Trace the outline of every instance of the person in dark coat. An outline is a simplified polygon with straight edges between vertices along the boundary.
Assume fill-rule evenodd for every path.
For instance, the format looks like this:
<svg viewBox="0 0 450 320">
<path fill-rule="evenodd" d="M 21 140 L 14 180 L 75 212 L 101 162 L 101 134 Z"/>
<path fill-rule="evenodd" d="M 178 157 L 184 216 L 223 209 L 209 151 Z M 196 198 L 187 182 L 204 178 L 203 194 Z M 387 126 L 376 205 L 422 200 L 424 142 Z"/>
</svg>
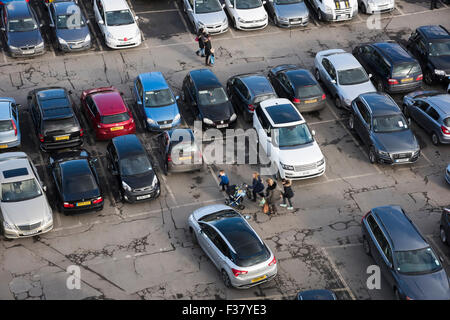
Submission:
<svg viewBox="0 0 450 320">
<path fill-rule="evenodd" d="M 275 214 L 277 213 L 276 202 L 280 200 L 281 196 L 281 192 L 277 189 L 277 183 L 273 179 L 269 178 L 266 180 L 267 184 L 265 198 L 269 206 L 269 215 L 271 214 Z"/>
<path fill-rule="evenodd" d="M 212 53 L 212 48 L 211 37 L 208 33 L 204 42 L 205 56 L 205 65 L 210 66 L 211 66 L 210 61 L 210 57 Z"/>
<path fill-rule="evenodd" d="M 287 200 L 289 204 L 290 205 L 286 208 L 289 210 L 293 210 L 293 206 L 291 201 L 291 197 L 292 199 L 294 195 L 292 188 L 292 184 L 291 180 L 286 179 L 282 179 L 283 189 L 284 187 L 284 192 L 282 193 L 283 199 L 283 203 L 279 205 L 282 207 L 286 207 L 287 206 L 286 202 L 286 198 Z"/>
<path fill-rule="evenodd" d="M 261 196 L 259 197 L 264 197 L 264 192 L 263 194 L 264 189 L 264 185 L 262 180 L 258 172 L 254 172 L 252 176 L 253 180 L 252 181 L 252 186 L 251 186 L 248 188 L 252 190 L 252 201 L 256 203 L 257 195 Z"/>
<path fill-rule="evenodd" d="M 437 4 L 437 0 L 431 0 L 431 3 L 430 10 L 436 9 L 438 8 Z"/>
<path fill-rule="evenodd" d="M 196 40 L 198 41 L 199 46 L 199 50 L 196 51 L 197 56 L 198 55 L 201 55 L 201 57 L 205 57 L 204 46 L 204 41 L 206 37 L 206 35 L 203 28 L 199 28 Z"/>
</svg>

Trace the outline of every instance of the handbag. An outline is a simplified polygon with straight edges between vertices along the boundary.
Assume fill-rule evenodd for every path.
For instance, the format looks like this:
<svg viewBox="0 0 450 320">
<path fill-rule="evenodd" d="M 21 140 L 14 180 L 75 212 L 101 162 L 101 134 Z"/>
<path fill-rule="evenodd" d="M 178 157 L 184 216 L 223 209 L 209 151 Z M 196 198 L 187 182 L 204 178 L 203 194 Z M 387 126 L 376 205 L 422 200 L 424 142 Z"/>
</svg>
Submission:
<svg viewBox="0 0 450 320">
<path fill-rule="evenodd" d="M 264 214 L 268 214 L 269 210 L 269 204 L 266 202 L 265 201 L 263 208 L 263 212 Z"/>
</svg>

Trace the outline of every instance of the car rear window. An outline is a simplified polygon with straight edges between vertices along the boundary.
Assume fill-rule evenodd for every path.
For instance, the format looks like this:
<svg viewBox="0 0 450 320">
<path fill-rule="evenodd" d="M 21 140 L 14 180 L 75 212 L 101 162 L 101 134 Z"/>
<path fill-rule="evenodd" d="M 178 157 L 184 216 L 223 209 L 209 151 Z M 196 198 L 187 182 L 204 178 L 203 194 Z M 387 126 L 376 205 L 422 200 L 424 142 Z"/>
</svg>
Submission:
<svg viewBox="0 0 450 320">
<path fill-rule="evenodd" d="M 244 267 L 251 266 L 262 262 L 270 258 L 270 253 L 264 243 L 259 240 L 254 232 L 247 228 L 236 228 L 236 230 L 227 233 L 226 237 L 229 242 L 236 252 L 236 254 L 233 254 L 234 261 L 236 265 Z"/>
<path fill-rule="evenodd" d="M 446 127 L 450 127 L 450 117 L 445 119 L 444 118 L 443 122 Z"/>
<path fill-rule="evenodd" d="M 319 85 L 311 85 L 307 86 L 299 87 L 297 90 L 297 97 L 300 98 L 313 97 L 322 95 L 322 91 Z"/>
<path fill-rule="evenodd" d="M 277 98 L 277 96 L 273 94 L 268 94 L 270 95 L 262 95 L 255 97 L 253 103 L 257 104 L 258 103 L 262 102 L 262 101 L 274 98 Z"/>
<path fill-rule="evenodd" d="M 111 124 L 123 122 L 129 120 L 130 118 L 129 114 L 126 112 L 118 114 L 103 116 L 101 118 L 101 123 L 106 124 Z"/>
<path fill-rule="evenodd" d="M 49 134 L 56 131 L 72 132 L 77 131 L 80 129 L 75 117 L 68 117 L 70 118 L 57 119 L 45 120 L 43 125 L 45 134 Z"/>
<path fill-rule="evenodd" d="M 0 123 L 0 132 L 10 131 L 13 130 L 13 126 L 11 120 L 1 120 Z"/>
<path fill-rule="evenodd" d="M 421 73 L 421 69 L 419 64 L 417 63 L 401 63 L 403 64 L 396 65 L 394 66 L 392 74 L 393 77 L 403 77 L 414 74 L 419 73 Z"/>
<path fill-rule="evenodd" d="M 92 191 L 97 189 L 97 185 L 95 180 L 92 175 L 86 174 L 85 175 L 81 175 L 71 176 L 64 179 L 64 183 L 63 188 L 66 194 L 76 194 L 88 192 Z"/>
</svg>

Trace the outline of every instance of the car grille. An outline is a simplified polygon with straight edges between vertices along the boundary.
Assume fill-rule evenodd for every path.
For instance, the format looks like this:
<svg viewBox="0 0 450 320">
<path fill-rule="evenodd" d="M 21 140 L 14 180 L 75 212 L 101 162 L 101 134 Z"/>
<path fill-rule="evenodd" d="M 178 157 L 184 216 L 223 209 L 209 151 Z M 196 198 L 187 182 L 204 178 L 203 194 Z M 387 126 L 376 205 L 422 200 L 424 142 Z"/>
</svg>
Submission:
<svg viewBox="0 0 450 320">
<path fill-rule="evenodd" d="M 139 192 L 152 191 L 153 189 L 153 187 L 149 186 L 147 187 L 140 188 L 134 189 L 133 188 L 133 192 Z"/>
<path fill-rule="evenodd" d="M 207 25 L 206 28 L 209 29 L 217 29 L 222 27 L 222 25 L 220 24 L 216 25 Z"/>
<path fill-rule="evenodd" d="M 344 15 L 346 14 L 351 15 L 353 10 L 350 6 L 350 8 L 340 9 L 335 9 L 336 16 L 337 15 Z"/>
<path fill-rule="evenodd" d="M 392 155 L 393 159 L 400 159 L 411 158 L 412 154 L 413 153 L 397 153 Z"/>
<path fill-rule="evenodd" d="M 135 45 L 135 43 L 130 43 L 128 44 L 120 44 L 116 46 L 118 47 L 127 47 Z"/>
<path fill-rule="evenodd" d="M 294 170 L 297 172 L 307 171 L 308 170 L 312 170 L 317 168 L 317 163 L 312 163 L 310 164 L 294 166 Z"/>
<path fill-rule="evenodd" d="M 165 120 L 163 121 L 159 121 L 157 122 L 159 126 L 160 125 L 164 125 L 171 124 L 172 122 L 172 120 Z"/>
<path fill-rule="evenodd" d="M 35 46 L 23 46 L 25 47 L 20 47 L 20 49 L 24 51 L 29 50 L 31 50 L 35 48 Z"/>
<path fill-rule="evenodd" d="M 300 22 L 302 21 L 302 18 L 292 18 L 294 19 L 289 19 L 290 24 L 291 23 Z"/>
<path fill-rule="evenodd" d="M 74 41 L 72 42 L 68 42 L 66 43 L 70 46 L 75 46 L 84 44 L 84 41 Z"/>
<path fill-rule="evenodd" d="M 23 231 L 27 231 L 36 229 L 37 228 L 41 225 L 41 222 L 38 222 L 38 223 L 27 225 L 19 225 L 18 228 Z"/>
<path fill-rule="evenodd" d="M 263 22 L 267 19 L 264 18 L 262 19 L 249 21 L 245 21 L 245 23 L 254 23 Z"/>
</svg>

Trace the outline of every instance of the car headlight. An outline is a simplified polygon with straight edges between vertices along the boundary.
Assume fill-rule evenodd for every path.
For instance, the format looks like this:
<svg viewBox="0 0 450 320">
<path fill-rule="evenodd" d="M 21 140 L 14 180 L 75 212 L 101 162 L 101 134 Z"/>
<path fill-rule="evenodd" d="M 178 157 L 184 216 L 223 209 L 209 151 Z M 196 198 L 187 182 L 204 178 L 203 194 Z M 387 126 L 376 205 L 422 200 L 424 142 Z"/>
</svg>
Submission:
<svg viewBox="0 0 450 320">
<path fill-rule="evenodd" d="M 88 33 L 84 40 L 84 42 L 88 42 L 92 40 L 91 39 L 90 33 Z"/>
<path fill-rule="evenodd" d="M 150 118 L 146 118 L 148 119 L 146 120 L 149 125 L 155 124 L 158 123 L 154 120 Z"/>
<path fill-rule="evenodd" d="M 214 124 L 215 123 L 211 120 L 207 118 L 203 118 L 203 122 L 210 125 Z"/>
<path fill-rule="evenodd" d="M 115 40 L 115 38 L 111 33 L 107 32 L 106 33 L 106 38 L 110 40 Z"/>
<path fill-rule="evenodd" d="M 43 41 L 37 45 L 36 48 L 43 48 L 44 46 L 44 42 Z"/>
<path fill-rule="evenodd" d="M 13 224 L 9 224 L 8 222 L 4 221 L 3 220 L 3 225 L 4 229 L 11 230 L 15 230 L 13 231 L 17 230 Z"/>
<path fill-rule="evenodd" d="M 434 73 L 437 75 L 445 76 L 445 74 L 446 74 L 444 70 L 440 70 L 436 69 L 435 68 Z"/>
<path fill-rule="evenodd" d="M 131 187 L 126 183 L 123 181 L 122 182 L 122 186 L 124 190 L 128 191 L 132 191 Z"/>
<path fill-rule="evenodd" d="M 289 20 L 289 18 L 283 17 L 279 17 L 278 20 L 288 22 Z"/>
<path fill-rule="evenodd" d="M 317 167 L 321 166 L 325 163 L 325 159 L 323 157 L 321 160 L 317 162 Z"/>
<path fill-rule="evenodd" d="M 14 51 L 18 51 L 19 49 L 20 48 L 10 45 L 9 44 L 9 49 Z"/>
<path fill-rule="evenodd" d="M 49 223 L 53 220 L 53 217 L 51 212 L 47 212 L 46 216 L 44 218 L 43 224 L 45 225 Z"/>
<path fill-rule="evenodd" d="M 237 117 L 237 116 L 234 112 L 233 114 L 230 118 L 230 121 L 235 121 Z"/>
<path fill-rule="evenodd" d="M 152 183 L 152 187 L 155 187 L 158 181 L 156 174 L 155 173 Z"/>
<path fill-rule="evenodd" d="M 238 17 L 238 21 L 242 23 L 245 23 L 245 20 L 241 19 L 243 18 Z"/>
<path fill-rule="evenodd" d="M 178 121 L 180 118 L 181 117 L 179 113 L 174 117 L 174 120 L 172 121 Z"/>
<path fill-rule="evenodd" d="M 344 99 L 344 103 L 348 106 L 350 106 L 352 102 L 352 100 L 348 99 Z"/>
<path fill-rule="evenodd" d="M 67 43 L 63 38 L 59 37 L 58 38 L 59 43 L 63 45 L 67 45 Z"/>
<path fill-rule="evenodd" d="M 286 170 L 290 170 L 292 171 L 294 170 L 294 166 L 290 165 L 287 165 L 280 162 L 281 167 Z"/>
<path fill-rule="evenodd" d="M 204 22 L 198 21 L 197 23 L 199 27 L 203 27 L 203 28 L 207 26 L 203 23 Z"/>
<path fill-rule="evenodd" d="M 389 153 L 381 150 L 377 150 L 377 151 L 379 155 L 389 157 Z"/>
</svg>

